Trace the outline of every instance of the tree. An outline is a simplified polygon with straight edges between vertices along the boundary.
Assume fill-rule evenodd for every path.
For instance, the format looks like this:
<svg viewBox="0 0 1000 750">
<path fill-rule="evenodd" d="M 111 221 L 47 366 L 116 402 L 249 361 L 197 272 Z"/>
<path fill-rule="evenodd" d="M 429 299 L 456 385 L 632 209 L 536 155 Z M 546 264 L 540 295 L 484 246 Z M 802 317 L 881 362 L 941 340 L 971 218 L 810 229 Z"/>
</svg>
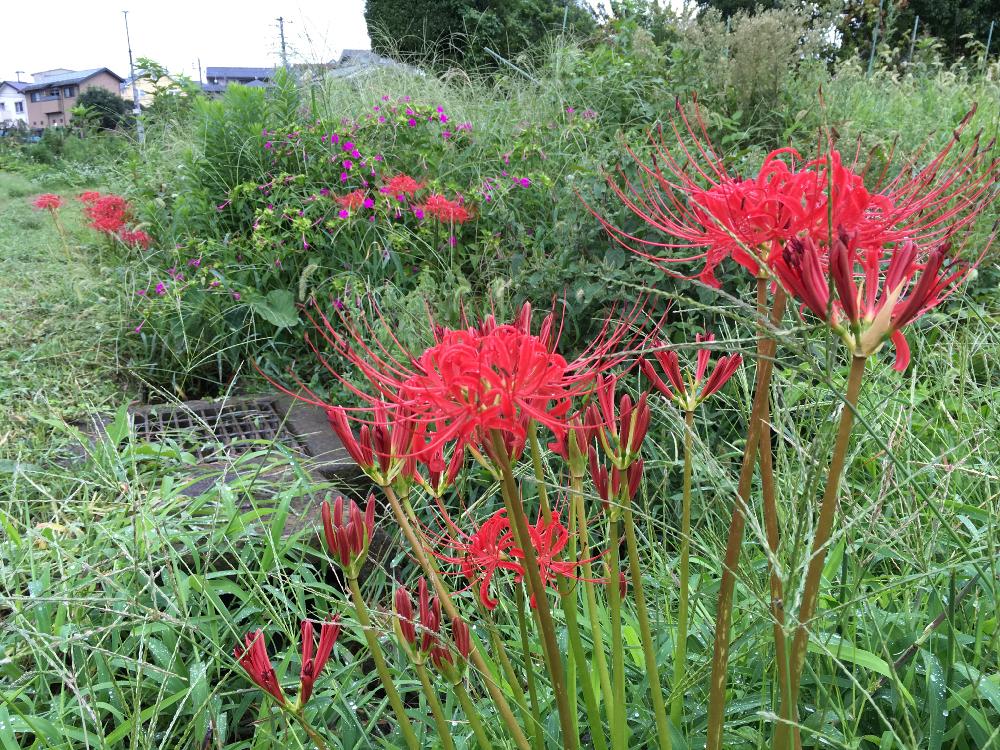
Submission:
<svg viewBox="0 0 1000 750">
<path fill-rule="evenodd" d="M 98 124 L 102 129 L 114 129 L 126 121 L 131 106 L 120 96 L 103 88 L 93 87 L 84 91 L 77 100 L 77 106 L 84 107 L 96 114 Z"/>
<path fill-rule="evenodd" d="M 366 0 L 365 16 L 374 51 L 384 54 L 399 54 L 432 62 L 440 60 L 459 62 L 468 68 L 496 67 L 497 61 L 485 51 L 486 47 L 509 59 L 527 50 L 532 50 L 548 33 L 566 28 L 579 33 L 589 33 L 595 26 L 592 14 L 577 0 Z"/>
</svg>

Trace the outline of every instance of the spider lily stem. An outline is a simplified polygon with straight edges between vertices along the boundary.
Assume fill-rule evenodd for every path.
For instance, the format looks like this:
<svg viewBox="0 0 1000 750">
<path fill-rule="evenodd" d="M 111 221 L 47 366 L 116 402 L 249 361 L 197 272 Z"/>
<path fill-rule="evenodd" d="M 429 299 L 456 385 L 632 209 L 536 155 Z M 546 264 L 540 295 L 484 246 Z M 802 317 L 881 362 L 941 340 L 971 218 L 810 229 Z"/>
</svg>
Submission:
<svg viewBox="0 0 1000 750">
<path fill-rule="evenodd" d="M 619 588 L 620 574 L 619 552 L 620 542 L 617 513 L 609 505 L 609 548 L 607 554 L 607 580 L 606 587 L 610 610 L 612 661 L 611 665 L 613 714 L 611 722 L 611 743 L 613 750 L 626 750 L 626 710 L 624 672 L 624 650 L 622 634 L 621 605 L 621 597 Z"/>
<path fill-rule="evenodd" d="M 770 601 L 775 649 L 775 668 L 779 690 L 781 707 L 788 705 L 790 686 L 786 643 L 783 592 L 783 584 L 777 568 L 777 559 L 780 543 L 780 533 L 773 470 L 769 398 L 763 403 L 758 450 L 758 457 L 761 480 L 763 518 L 769 551 L 768 567 L 769 571 Z M 767 288 L 769 281 L 765 276 L 757 276 L 756 301 L 758 318 L 762 321 L 767 313 Z M 764 357 L 764 345 L 768 338 L 762 330 L 757 337 L 758 357 Z M 775 742 L 779 742 L 787 729 L 780 721 L 775 730 Z M 798 740 L 797 727 L 795 733 Z"/>
<path fill-rule="evenodd" d="M 798 696 L 808 643 L 810 622 L 815 612 L 825 559 L 836 513 L 840 483 L 844 468 L 867 357 L 855 355 L 852 359 L 844 403 L 824 492 L 805 581 L 796 630 L 792 645 L 790 661 L 790 694 L 791 702 L 786 712 L 792 722 L 796 721 Z"/>
<path fill-rule="evenodd" d="M 459 682 L 452 687 L 465 712 L 477 741 L 480 750 L 492 750 L 492 745 L 487 736 L 478 712 L 471 699 L 463 683 Z"/>
<path fill-rule="evenodd" d="M 501 668 L 514 696 L 515 701 L 522 716 L 525 726 L 534 725 L 536 716 L 530 712 L 527 703 L 527 698 L 519 678 L 510 659 L 503 641 L 499 634 L 491 613 L 480 603 L 479 609 L 482 621 L 486 624 L 492 646 L 501 664 Z"/>
<path fill-rule="evenodd" d="M 446 750 L 455 750 L 454 741 L 448 723 L 444 716 L 440 701 L 429 677 L 426 666 L 420 663 L 414 663 L 415 668 L 433 717 L 442 746 Z"/>
<path fill-rule="evenodd" d="M 656 651 L 651 632 L 643 585 L 632 506 L 632 502 L 628 498 L 627 488 L 623 488 L 622 499 L 624 506 L 623 517 L 630 571 L 647 675 L 649 684 L 657 731 L 658 743 L 661 750 L 671 750 L 671 741 L 664 698 L 659 676 Z M 611 583 L 613 587 L 617 587 L 617 579 Z"/>
<path fill-rule="evenodd" d="M 446 612 L 453 618 L 459 616 L 458 611 L 451 599 L 449 592 L 431 559 L 427 555 L 397 495 L 391 486 L 385 486 L 383 489 L 393 511 L 394 517 L 402 530 L 418 563 L 433 585 Z M 482 676 L 492 700 L 519 750 L 530 750 L 531 747 L 500 688 L 491 677 L 489 668 L 473 641 L 469 661 Z M 520 687 L 518 683 L 511 683 L 516 695 Z"/>
<path fill-rule="evenodd" d="M 499 431 L 492 430 L 492 444 L 494 457 L 499 463 L 502 480 L 501 484 L 505 502 L 517 543 L 524 553 L 524 560 L 529 589 L 534 597 L 547 666 L 556 700 L 564 743 L 567 750 L 577 750 L 579 738 L 573 733 L 575 723 L 569 711 L 569 704 L 564 672 L 546 589 L 541 579 L 537 559 L 531 541 L 526 516 L 503 439 Z"/>
<path fill-rule="evenodd" d="M 543 732 L 535 679 L 533 659 L 525 614 L 524 596 L 518 590 L 517 595 L 517 612 L 519 631 L 525 667 L 525 674 L 531 709 L 531 727 L 533 747 L 537 750 L 543 750 L 544 744 Z"/>
<path fill-rule="evenodd" d="M 299 710 L 290 712 L 305 732 L 306 734 L 319 750 L 327 750 L 328 747 L 322 737 L 306 720 L 301 709 Z"/>
<path fill-rule="evenodd" d="M 726 545 L 717 603 L 714 645 L 710 679 L 706 750 L 722 750 L 722 739 L 726 698 L 727 673 L 730 642 L 730 626 L 732 617 L 734 592 L 746 520 L 746 509 L 750 494 L 763 421 L 768 403 L 776 342 L 771 338 L 763 338 L 760 344 L 754 395 L 746 442 Z M 780 287 L 774 298 L 771 314 L 771 324 L 776 325 L 781 319 L 788 298 Z"/>
<path fill-rule="evenodd" d="M 400 729 L 407 747 L 411 750 L 419 750 L 419 741 L 414 733 L 402 702 L 393 682 L 392 676 L 388 669 L 380 646 L 373 630 L 371 620 L 356 577 L 348 577 L 348 581 L 354 606 L 377 671 L 388 699 L 399 724 Z"/>
<path fill-rule="evenodd" d="M 677 636 L 674 652 L 673 691 L 673 699 L 671 703 L 671 721 L 679 730 L 682 724 L 686 665 L 686 651 L 689 613 L 689 603 L 690 531 L 692 479 L 693 424 L 694 416 L 693 410 L 685 410 L 684 458 L 680 546 L 678 623 Z"/>
<path fill-rule="evenodd" d="M 603 628 L 597 602 L 596 589 L 589 551 L 589 540 L 582 487 L 583 477 L 571 476 L 570 496 L 576 512 L 580 546 L 579 559 L 583 560 L 582 566 L 584 591 L 594 648 L 594 665 L 597 670 L 609 727 L 613 724 L 614 703 L 604 645 Z"/>
</svg>

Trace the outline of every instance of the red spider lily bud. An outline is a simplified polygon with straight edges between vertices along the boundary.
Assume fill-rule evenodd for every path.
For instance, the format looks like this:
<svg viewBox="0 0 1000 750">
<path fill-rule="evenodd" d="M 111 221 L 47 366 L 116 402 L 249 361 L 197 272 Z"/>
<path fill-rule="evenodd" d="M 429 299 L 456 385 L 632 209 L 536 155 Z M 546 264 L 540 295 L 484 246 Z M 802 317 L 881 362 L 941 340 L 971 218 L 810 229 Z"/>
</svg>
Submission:
<svg viewBox="0 0 1000 750">
<path fill-rule="evenodd" d="M 441 620 L 441 607 L 439 599 L 435 596 L 430 598 L 427 582 L 425 578 L 421 578 L 418 587 L 418 596 L 421 632 L 420 650 L 426 653 L 430 651 L 438 639 Z"/>
<path fill-rule="evenodd" d="M 470 656 L 472 647 L 470 630 L 468 626 L 461 617 L 455 616 L 452 621 L 452 636 L 456 649 L 463 659 L 467 660 Z"/>
<path fill-rule="evenodd" d="M 251 678 L 258 686 L 277 700 L 279 704 L 286 705 L 286 699 L 278 683 L 277 678 L 266 650 L 262 631 L 258 629 L 251 633 L 247 633 L 245 637 L 245 648 L 238 645 L 234 648 L 234 656 Z"/>
<path fill-rule="evenodd" d="M 820 319 L 828 322 L 829 312 L 829 288 L 824 277 L 821 258 L 821 251 L 810 236 L 803 239 L 795 239 L 787 243 L 780 259 L 776 260 L 774 264 L 775 270 L 780 279 L 790 292 Z"/>
<path fill-rule="evenodd" d="M 512 322 L 512 325 L 521 332 L 531 334 L 531 320 L 532 310 L 530 302 L 526 301 L 522 306 Z"/>
<path fill-rule="evenodd" d="M 396 589 L 394 597 L 394 607 L 400 635 L 407 643 L 413 645 L 416 641 L 416 631 L 414 623 L 414 617 L 412 599 L 410 594 L 406 587 L 401 586 Z"/>
<path fill-rule="evenodd" d="M 893 326 L 897 329 L 902 327 L 913 321 L 925 308 L 936 304 L 936 298 L 940 291 L 938 275 L 950 250 L 949 243 L 943 243 L 931 252 L 924 266 L 919 280 L 907 297 L 897 305 L 898 309 L 894 310 L 892 318 Z"/>
<path fill-rule="evenodd" d="M 602 508 L 607 509 L 608 504 L 611 500 L 613 491 L 610 483 L 610 479 L 608 469 L 598 461 L 596 448 L 591 447 L 588 455 L 591 477 L 598 495 L 602 501 Z"/>
<path fill-rule="evenodd" d="M 641 458 L 633 462 L 626 471 L 627 479 L 627 483 L 626 487 L 629 500 L 631 501 L 635 496 L 642 479 L 644 466 L 644 462 Z"/>
<path fill-rule="evenodd" d="M 711 355 L 711 350 L 706 348 L 700 348 L 696 355 L 696 361 L 695 384 L 699 383 L 703 380 Z M 712 343 L 715 339 L 714 334 L 707 332 L 697 334 L 695 339 L 697 344 L 706 343 Z"/>
<path fill-rule="evenodd" d="M 699 402 L 704 400 L 715 393 L 722 388 L 725 383 L 734 375 L 742 361 L 741 354 L 723 356 L 718 360 L 711 374 L 702 389 L 698 397 Z"/>
<path fill-rule="evenodd" d="M 355 438 L 347 420 L 345 410 L 341 407 L 329 407 L 326 411 L 329 424 L 351 457 L 359 466 L 363 467 L 370 464 L 371 455 L 364 455 L 358 442 Z"/>
<path fill-rule="evenodd" d="M 349 578 L 356 578 L 365 559 L 374 530 L 374 494 L 370 494 L 364 515 L 355 503 L 351 500 L 346 522 L 344 518 L 344 499 L 341 495 L 336 498 L 332 511 L 328 502 L 324 500 L 321 506 L 321 515 L 326 542 L 331 554 L 340 565 Z"/>
<path fill-rule="evenodd" d="M 450 650 L 445 645 L 437 645 L 429 653 L 430 660 L 434 667 L 451 679 L 450 674 L 452 672 L 453 660 Z"/>
<path fill-rule="evenodd" d="M 830 253 L 830 271 L 844 314 L 852 325 L 857 325 L 860 319 L 858 301 L 859 291 L 854 279 L 855 251 L 851 238 L 842 229 L 834 241 Z"/>
<path fill-rule="evenodd" d="M 622 442 L 628 455 L 637 455 L 648 431 L 650 420 L 650 410 L 648 404 L 648 394 L 643 392 L 630 415 L 627 423 L 623 411 L 622 420 L 622 429 L 624 433 Z"/>
<path fill-rule="evenodd" d="M 302 651 L 302 665 L 300 675 L 300 689 L 298 703 L 299 707 L 304 706 L 311 696 L 316 678 L 321 673 L 340 634 L 339 616 L 335 616 L 321 623 L 319 642 L 315 654 L 313 654 L 313 626 L 311 621 L 303 620 L 301 627 Z"/>
<path fill-rule="evenodd" d="M 628 589 L 628 580 L 626 575 L 624 571 L 620 569 L 619 574 L 619 595 L 622 600 L 626 597 Z"/>
</svg>

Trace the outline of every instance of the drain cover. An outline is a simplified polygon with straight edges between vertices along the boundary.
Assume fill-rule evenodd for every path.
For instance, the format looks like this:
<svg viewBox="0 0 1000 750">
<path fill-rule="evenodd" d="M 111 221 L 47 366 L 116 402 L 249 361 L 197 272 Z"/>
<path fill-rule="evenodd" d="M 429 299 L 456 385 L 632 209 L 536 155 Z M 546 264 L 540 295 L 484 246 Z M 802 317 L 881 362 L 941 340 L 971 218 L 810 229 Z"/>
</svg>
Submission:
<svg viewBox="0 0 1000 750">
<path fill-rule="evenodd" d="M 235 401 L 211 402 L 192 402 L 175 406 L 153 407 L 137 410 L 133 414 L 134 433 L 138 440 L 151 442 L 174 441 L 203 463 L 216 463 L 237 457 L 249 451 L 265 449 L 270 444 L 279 443 L 300 455 L 310 455 L 303 441 L 289 428 L 287 414 L 279 413 L 275 398 L 258 398 Z"/>
</svg>

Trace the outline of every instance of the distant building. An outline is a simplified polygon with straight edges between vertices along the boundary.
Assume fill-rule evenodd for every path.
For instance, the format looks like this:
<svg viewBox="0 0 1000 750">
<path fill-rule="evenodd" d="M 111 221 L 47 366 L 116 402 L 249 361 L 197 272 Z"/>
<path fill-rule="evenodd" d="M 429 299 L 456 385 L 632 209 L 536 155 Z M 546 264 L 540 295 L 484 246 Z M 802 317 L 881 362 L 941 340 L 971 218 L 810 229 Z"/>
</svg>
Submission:
<svg viewBox="0 0 1000 750">
<path fill-rule="evenodd" d="M 26 99 L 23 89 L 30 84 L 25 82 L 15 81 L 1 81 L 0 86 L 0 127 L 12 127 L 22 123 L 26 126 L 28 122 Z"/>
<path fill-rule="evenodd" d="M 330 76 L 337 78 L 349 78 L 381 68 L 391 67 L 417 74 L 421 73 L 417 69 L 376 53 L 370 50 L 358 49 L 344 49 L 327 64 Z"/>
<path fill-rule="evenodd" d="M 33 74 L 33 82 L 25 85 L 23 92 L 26 97 L 28 125 L 32 128 L 43 128 L 68 125 L 72 118 L 71 109 L 76 106 L 77 100 L 81 93 L 92 88 L 102 88 L 120 97 L 120 85 L 124 79 L 105 67 L 78 71 L 62 69 L 52 70 Z"/>
<path fill-rule="evenodd" d="M 253 87 L 270 87 L 275 72 L 275 68 L 243 67 L 206 67 L 206 82 L 201 85 L 205 92 L 211 95 L 221 94 L 231 84 L 238 84 Z"/>
</svg>

